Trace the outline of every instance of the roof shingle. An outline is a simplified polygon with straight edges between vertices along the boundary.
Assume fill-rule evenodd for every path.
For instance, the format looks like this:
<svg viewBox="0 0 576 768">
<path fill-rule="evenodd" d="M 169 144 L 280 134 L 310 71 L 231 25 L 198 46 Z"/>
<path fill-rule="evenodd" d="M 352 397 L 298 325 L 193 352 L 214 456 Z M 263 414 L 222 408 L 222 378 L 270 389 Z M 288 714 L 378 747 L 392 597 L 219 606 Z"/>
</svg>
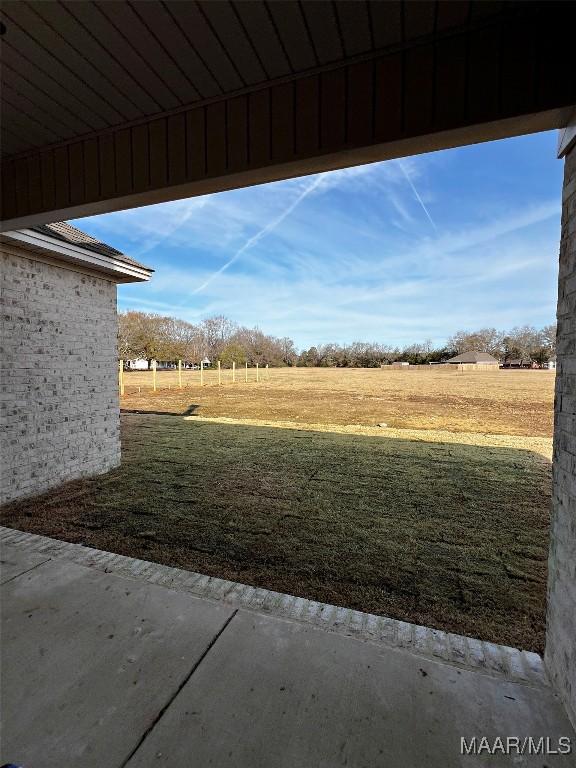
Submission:
<svg viewBox="0 0 576 768">
<path fill-rule="evenodd" d="M 114 248 L 104 243 L 66 222 L 55 222 L 55 223 L 36 225 L 28 228 L 31 230 L 47 236 L 56 238 L 60 240 L 85 249 L 126 263 L 153 272 L 154 270 L 136 261 Z"/>
</svg>

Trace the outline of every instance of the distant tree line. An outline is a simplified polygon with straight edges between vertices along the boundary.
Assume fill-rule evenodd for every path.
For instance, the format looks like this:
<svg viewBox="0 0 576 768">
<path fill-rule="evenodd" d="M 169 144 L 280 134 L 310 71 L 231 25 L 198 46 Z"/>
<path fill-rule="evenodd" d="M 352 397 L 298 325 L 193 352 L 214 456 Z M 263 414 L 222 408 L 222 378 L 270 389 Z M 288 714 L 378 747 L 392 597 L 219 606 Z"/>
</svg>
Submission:
<svg viewBox="0 0 576 768">
<path fill-rule="evenodd" d="M 122 359 L 145 358 L 150 364 L 152 360 L 198 362 L 206 357 L 212 361 L 219 360 L 226 367 L 236 364 L 315 367 L 378 367 L 382 364 L 400 361 L 418 364 L 441 362 L 466 351 L 488 352 L 503 362 L 516 358 L 530 359 L 542 364 L 556 354 L 556 325 L 552 324 L 539 329 L 529 326 L 516 327 L 506 332 L 487 327 L 473 332 L 459 331 L 449 338 L 445 346 L 435 347 L 431 340 L 402 347 L 395 347 L 380 343 L 355 342 L 347 345 L 332 343 L 315 346 L 299 352 L 289 337 L 280 338 L 263 333 L 260 329 L 242 327 L 222 315 L 208 318 L 197 324 L 158 314 L 129 311 L 119 314 L 119 354 Z"/>
<path fill-rule="evenodd" d="M 541 364 L 556 356 L 556 325 L 552 324 L 539 329 L 529 326 L 516 327 L 508 331 L 499 331 L 493 328 L 485 328 L 473 332 L 459 331 L 449 338 L 444 346 L 435 347 L 431 340 L 427 340 L 422 343 L 415 343 L 399 348 L 377 343 L 368 343 L 356 342 L 348 345 L 328 344 L 313 347 L 300 353 L 295 364 L 303 366 L 338 367 L 378 367 L 383 363 L 397 361 L 408 362 L 413 365 L 443 362 L 459 354 L 469 351 L 487 352 L 503 362 L 512 359 L 529 359 Z"/>
<path fill-rule="evenodd" d="M 197 364 L 206 357 L 212 361 L 219 359 L 226 368 L 234 362 L 238 365 L 268 364 L 272 366 L 295 365 L 298 355 L 293 342 L 290 338 L 278 338 L 265 334 L 257 328 L 252 329 L 240 326 L 223 316 L 210 317 L 197 324 L 158 314 L 130 311 L 119 314 L 119 354 L 122 359 L 146 359 L 150 366 L 151 360 L 174 361 L 180 360 Z"/>
</svg>

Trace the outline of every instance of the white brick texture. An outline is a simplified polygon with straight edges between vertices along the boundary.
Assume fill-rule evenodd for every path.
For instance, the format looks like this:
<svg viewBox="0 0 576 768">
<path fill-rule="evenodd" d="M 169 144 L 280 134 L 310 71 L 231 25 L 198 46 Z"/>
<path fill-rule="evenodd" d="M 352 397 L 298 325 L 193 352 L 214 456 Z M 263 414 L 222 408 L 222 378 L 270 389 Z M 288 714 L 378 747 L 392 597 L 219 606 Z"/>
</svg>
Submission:
<svg viewBox="0 0 576 768">
<path fill-rule="evenodd" d="M 576 147 L 566 156 L 562 212 L 562 227 L 559 268 L 557 377 L 556 382 L 553 476 L 553 500 L 549 565 L 547 631 L 545 661 L 549 674 L 574 724 L 576 725 Z"/>
<path fill-rule="evenodd" d="M 117 337 L 116 284 L 109 280 L 38 260 L 33 253 L 21 248 L 0 244 L 2 268 L 0 279 L 1 340 L 0 419 L 2 438 L 0 472 L 0 503 L 40 493 L 65 481 L 106 472 L 120 463 L 119 412 L 117 377 Z"/>
</svg>

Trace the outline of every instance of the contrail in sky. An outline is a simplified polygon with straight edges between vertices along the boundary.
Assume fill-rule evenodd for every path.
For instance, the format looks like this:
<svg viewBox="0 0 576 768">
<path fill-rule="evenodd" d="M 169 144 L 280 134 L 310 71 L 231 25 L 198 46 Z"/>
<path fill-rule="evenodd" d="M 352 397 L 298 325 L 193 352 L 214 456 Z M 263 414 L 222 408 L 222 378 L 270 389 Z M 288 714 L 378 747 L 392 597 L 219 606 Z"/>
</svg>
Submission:
<svg viewBox="0 0 576 768">
<path fill-rule="evenodd" d="M 424 203 L 414 185 L 401 160 L 398 160 L 398 162 L 402 171 L 414 194 L 427 217 L 434 229 L 437 231 L 437 227 Z"/>
<path fill-rule="evenodd" d="M 318 187 L 326 174 L 323 173 L 316 176 L 291 204 L 275 219 L 254 235 L 221 267 L 216 271 L 201 285 L 192 292 L 193 295 L 198 293 L 205 289 L 213 280 L 225 271 L 247 251 L 263 238 L 270 233 L 284 221 L 306 197 Z"/>
<path fill-rule="evenodd" d="M 159 237 L 152 239 L 148 239 L 145 245 L 133 253 L 134 256 L 140 257 L 149 251 L 155 248 L 163 241 L 170 237 L 187 222 L 194 212 L 205 205 L 210 195 L 186 201 L 186 208 L 173 224 L 169 231 L 161 232 Z"/>
</svg>

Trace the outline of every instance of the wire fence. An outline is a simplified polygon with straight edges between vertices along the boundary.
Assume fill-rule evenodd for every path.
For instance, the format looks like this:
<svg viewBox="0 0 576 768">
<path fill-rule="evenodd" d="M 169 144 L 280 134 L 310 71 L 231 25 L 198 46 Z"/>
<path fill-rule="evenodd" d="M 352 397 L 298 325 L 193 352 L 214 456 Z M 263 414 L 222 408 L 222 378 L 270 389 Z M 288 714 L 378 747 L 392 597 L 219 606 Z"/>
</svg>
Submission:
<svg viewBox="0 0 576 768">
<path fill-rule="evenodd" d="M 227 367 L 222 366 L 220 360 L 213 366 L 206 366 L 202 363 L 194 368 L 186 367 L 181 360 L 173 367 L 158 367 L 155 361 L 152 361 L 150 369 L 125 369 L 125 360 L 119 359 L 119 389 L 120 395 L 162 390 L 183 389 L 190 387 L 237 385 L 263 382 L 271 380 L 268 364 L 261 367 L 258 363 L 254 366 L 233 364 Z"/>
<path fill-rule="evenodd" d="M 378 386 L 389 379 L 406 378 L 433 377 L 457 374 L 473 377 L 501 373 L 498 366 L 416 365 L 397 367 L 390 365 L 374 368 L 336 367 L 274 367 L 269 369 L 268 365 L 235 364 L 225 367 L 217 362 L 209 367 L 204 365 L 188 367 L 181 361 L 171 367 L 153 366 L 149 369 L 125 369 L 125 361 L 119 360 L 119 389 L 121 395 L 126 395 L 201 387 L 237 386 L 262 383 L 268 383 L 274 387 L 291 389 L 305 384 L 307 388 L 323 391 L 341 387 L 345 376 L 345 388 L 358 388 L 361 392 L 368 386 Z"/>
</svg>

